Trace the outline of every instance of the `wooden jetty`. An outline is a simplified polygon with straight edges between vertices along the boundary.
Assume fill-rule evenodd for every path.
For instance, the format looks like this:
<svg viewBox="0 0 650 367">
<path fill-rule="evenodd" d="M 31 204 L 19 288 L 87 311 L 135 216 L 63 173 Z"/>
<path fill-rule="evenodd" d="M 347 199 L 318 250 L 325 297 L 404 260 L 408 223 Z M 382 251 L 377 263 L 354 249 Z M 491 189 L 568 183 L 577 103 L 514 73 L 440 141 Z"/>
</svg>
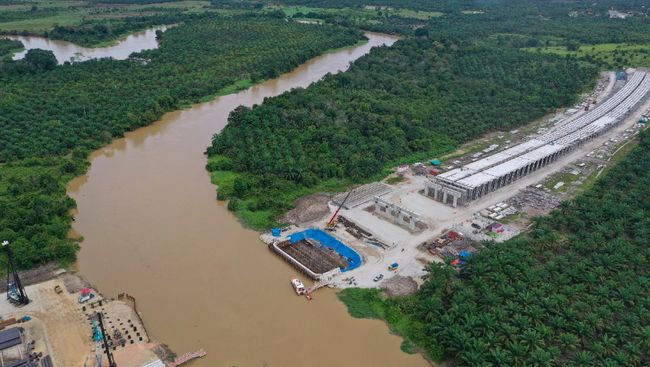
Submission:
<svg viewBox="0 0 650 367">
<path fill-rule="evenodd" d="M 176 367 L 186 363 L 194 359 L 203 357 L 204 356 L 208 354 L 202 349 L 199 350 L 194 352 L 192 352 L 186 353 L 176 358 L 172 363 L 172 367 Z"/>
</svg>

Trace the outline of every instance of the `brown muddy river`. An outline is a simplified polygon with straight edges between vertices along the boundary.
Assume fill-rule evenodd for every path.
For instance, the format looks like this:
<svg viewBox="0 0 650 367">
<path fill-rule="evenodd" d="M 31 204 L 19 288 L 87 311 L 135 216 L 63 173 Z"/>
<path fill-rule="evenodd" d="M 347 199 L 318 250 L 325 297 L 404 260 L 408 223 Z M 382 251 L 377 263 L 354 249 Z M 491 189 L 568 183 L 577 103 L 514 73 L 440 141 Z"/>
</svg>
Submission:
<svg viewBox="0 0 650 367">
<path fill-rule="evenodd" d="M 63 64 L 66 61 L 83 61 L 100 58 L 111 57 L 117 60 L 126 60 L 131 53 L 157 48 L 158 44 L 155 34 L 157 30 L 166 30 L 167 26 L 161 26 L 134 33 L 119 41 L 115 44 L 107 47 L 91 48 L 82 47 L 70 42 L 59 40 L 52 40 L 44 37 L 32 36 L 2 36 L 0 37 L 21 41 L 26 49 L 13 55 L 13 60 L 23 59 L 28 50 L 39 48 L 37 49 L 49 50 L 53 52 L 59 64 Z"/>
<path fill-rule="evenodd" d="M 420 355 L 408 355 L 400 351 L 401 338 L 388 334 L 387 326 L 381 321 L 353 319 L 331 289 L 317 291 L 311 303 L 295 295 L 288 280 L 297 272 L 268 250 L 258 238 L 257 232 L 243 228 L 222 202 L 216 202 L 216 191 L 205 169 L 206 158 L 203 154 L 213 135 L 224 127 L 229 112 L 239 105 L 250 106 L 295 87 L 305 87 L 328 73 L 346 69 L 349 63 L 367 53 L 371 47 L 395 43 L 396 37 L 369 33 L 370 43 L 315 58 L 291 72 L 242 92 L 218 98 L 211 102 L 196 105 L 189 109 L 168 114 L 159 122 L 131 133 L 93 154 L 92 163 L 87 175 L 76 179 L 69 185 L 69 192 L 79 205 L 74 229 L 85 238 L 77 260 L 80 273 L 109 297 L 125 291 L 135 296 L 149 332 L 153 338 L 168 344 L 179 354 L 205 347 L 208 355 L 191 366 L 230 367 L 254 367 L 429 366 Z"/>
</svg>

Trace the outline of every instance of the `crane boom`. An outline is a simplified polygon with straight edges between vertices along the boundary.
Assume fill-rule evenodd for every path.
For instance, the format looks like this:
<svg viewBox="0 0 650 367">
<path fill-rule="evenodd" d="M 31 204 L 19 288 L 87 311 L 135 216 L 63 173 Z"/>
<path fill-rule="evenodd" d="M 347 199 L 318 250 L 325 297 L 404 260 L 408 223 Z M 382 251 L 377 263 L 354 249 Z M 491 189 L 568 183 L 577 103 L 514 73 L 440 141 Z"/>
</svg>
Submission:
<svg viewBox="0 0 650 367">
<path fill-rule="evenodd" d="M 9 241 L 2 241 L 2 245 L 6 250 L 7 254 L 8 266 L 11 270 L 7 272 L 7 299 L 11 302 L 20 306 L 28 304 L 30 301 L 26 294 L 24 287 L 23 287 L 19 277 L 11 248 L 9 245 Z M 11 274 L 12 281 L 9 280 Z"/>
<path fill-rule="evenodd" d="M 337 209 L 334 213 L 330 220 L 328 221 L 326 226 L 328 227 L 332 227 L 334 225 L 335 221 L 336 218 L 339 212 L 354 190 L 350 190 L 347 194 L 344 199 L 340 204 Z"/>
</svg>

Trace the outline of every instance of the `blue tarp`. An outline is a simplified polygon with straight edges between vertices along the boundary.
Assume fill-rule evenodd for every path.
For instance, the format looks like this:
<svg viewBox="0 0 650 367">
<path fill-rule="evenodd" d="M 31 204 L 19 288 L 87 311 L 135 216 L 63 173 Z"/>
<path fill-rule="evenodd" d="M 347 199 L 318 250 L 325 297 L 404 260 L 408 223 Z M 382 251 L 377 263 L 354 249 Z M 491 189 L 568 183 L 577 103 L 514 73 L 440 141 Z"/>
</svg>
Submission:
<svg viewBox="0 0 650 367">
<path fill-rule="evenodd" d="M 341 269 L 344 272 L 355 269 L 362 264 L 362 260 L 359 254 L 349 247 L 327 233 L 319 229 L 311 228 L 304 231 L 295 233 L 289 236 L 290 242 L 294 243 L 304 239 L 312 239 L 324 246 L 333 249 L 342 256 L 345 257 L 348 263 L 348 267 Z"/>
<path fill-rule="evenodd" d="M 281 228 L 272 228 L 272 236 L 276 237 L 280 237 L 281 235 Z"/>
</svg>

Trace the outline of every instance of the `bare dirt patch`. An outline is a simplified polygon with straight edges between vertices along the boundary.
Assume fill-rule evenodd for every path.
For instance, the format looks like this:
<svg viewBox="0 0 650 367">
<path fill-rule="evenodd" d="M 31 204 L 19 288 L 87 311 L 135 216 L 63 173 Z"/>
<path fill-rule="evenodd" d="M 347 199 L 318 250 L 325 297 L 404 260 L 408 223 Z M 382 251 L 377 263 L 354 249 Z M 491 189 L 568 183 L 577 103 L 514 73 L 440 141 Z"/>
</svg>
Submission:
<svg viewBox="0 0 650 367">
<path fill-rule="evenodd" d="M 387 295 L 393 297 L 400 296 L 404 296 L 416 293 L 418 289 L 418 285 L 416 281 L 409 277 L 397 275 L 385 281 L 381 284 L 381 288 L 384 289 Z"/>
<path fill-rule="evenodd" d="M 26 331 L 27 340 L 34 341 L 34 353 L 51 356 L 55 366 L 83 366 L 84 362 L 94 360 L 96 352 L 92 338 L 93 326 L 91 318 L 98 310 L 103 313 L 110 348 L 112 348 L 117 358 L 119 353 L 120 366 L 133 367 L 141 366 L 156 359 L 155 355 L 151 350 L 155 345 L 151 344 L 140 318 L 131 304 L 124 301 L 104 299 L 98 292 L 94 291 L 95 297 L 86 303 L 79 304 L 79 290 L 88 286 L 86 282 L 73 274 L 66 273 L 50 280 L 27 286 L 26 291 L 31 303 L 18 308 L 8 302 L 0 302 L 0 319 L 20 318 L 27 315 L 32 319 L 20 324 Z"/>
<path fill-rule="evenodd" d="M 79 276 L 68 273 L 61 275 L 61 277 L 68 293 L 75 293 L 80 292 L 84 288 L 89 288 L 92 286 Z"/>
<path fill-rule="evenodd" d="M 25 286 L 34 284 L 49 280 L 64 272 L 56 262 L 51 262 L 46 264 L 39 266 L 30 270 L 19 271 L 19 275 L 22 285 Z M 0 282 L 0 292 L 6 292 L 7 288 L 5 282 Z"/>
<path fill-rule="evenodd" d="M 286 213 L 282 220 L 289 223 L 298 225 L 315 221 L 328 215 L 329 211 L 328 203 L 332 195 L 324 194 L 313 194 L 300 198 L 294 202 L 294 209 Z"/>
</svg>

